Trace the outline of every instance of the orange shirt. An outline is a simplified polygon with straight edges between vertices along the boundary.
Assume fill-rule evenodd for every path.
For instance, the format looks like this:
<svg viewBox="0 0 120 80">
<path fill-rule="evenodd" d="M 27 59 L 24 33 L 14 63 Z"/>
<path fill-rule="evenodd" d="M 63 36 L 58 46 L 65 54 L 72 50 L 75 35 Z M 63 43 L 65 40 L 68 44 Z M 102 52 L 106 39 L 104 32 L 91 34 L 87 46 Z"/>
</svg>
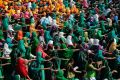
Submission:
<svg viewBox="0 0 120 80">
<path fill-rule="evenodd" d="M 4 1 L 0 0 L 0 5 L 4 4 L 3 3 L 3 2 Z"/>
<path fill-rule="evenodd" d="M 23 37 L 23 32 L 22 31 L 18 31 L 18 35 L 17 40 L 21 40 Z"/>
</svg>

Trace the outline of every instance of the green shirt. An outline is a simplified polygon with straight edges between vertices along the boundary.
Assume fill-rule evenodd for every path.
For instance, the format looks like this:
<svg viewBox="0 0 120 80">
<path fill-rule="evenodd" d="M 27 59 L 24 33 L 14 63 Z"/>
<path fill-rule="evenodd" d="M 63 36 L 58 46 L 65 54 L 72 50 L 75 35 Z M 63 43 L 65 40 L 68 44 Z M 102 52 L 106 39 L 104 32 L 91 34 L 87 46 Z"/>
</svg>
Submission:
<svg viewBox="0 0 120 80">
<path fill-rule="evenodd" d="M 93 64 L 89 64 L 87 68 L 87 78 L 96 77 L 96 73 L 95 70 L 94 70 L 89 66 Z"/>
<path fill-rule="evenodd" d="M 3 32 L 4 31 L 0 30 L 0 40 L 4 39 Z"/>
<path fill-rule="evenodd" d="M 9 19 L 10 18 L 6 17 L 2 20 L 2 25 L 4 30 L 8 30 L 9 23 Z"/>
</svg>

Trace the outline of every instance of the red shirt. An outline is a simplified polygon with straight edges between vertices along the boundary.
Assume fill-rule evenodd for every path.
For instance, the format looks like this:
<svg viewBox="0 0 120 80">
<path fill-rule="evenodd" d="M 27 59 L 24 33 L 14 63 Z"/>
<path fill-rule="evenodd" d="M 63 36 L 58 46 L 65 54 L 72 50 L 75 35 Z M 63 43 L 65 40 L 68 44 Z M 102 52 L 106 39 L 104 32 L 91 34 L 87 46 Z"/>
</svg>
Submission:
<svg viewBox="0 0 120 80">
<path fill-rule="evenodd" d="M 16 68 L 19 75 L 23 77 L 27 77 L 28 73 L 28 71 L 26 65 L 25 66 L 26 62 L 25 59 L 21 58 L 18 58 Z"/>
<path fill-rule="evenodd" d="M 46 58 L 44 57 L 48 56 L 47 53 L 46 54 L 40 45 L 39 44 L 36 50 L 36 52 L 42 52 L 42 58 Z"/>
</svg>

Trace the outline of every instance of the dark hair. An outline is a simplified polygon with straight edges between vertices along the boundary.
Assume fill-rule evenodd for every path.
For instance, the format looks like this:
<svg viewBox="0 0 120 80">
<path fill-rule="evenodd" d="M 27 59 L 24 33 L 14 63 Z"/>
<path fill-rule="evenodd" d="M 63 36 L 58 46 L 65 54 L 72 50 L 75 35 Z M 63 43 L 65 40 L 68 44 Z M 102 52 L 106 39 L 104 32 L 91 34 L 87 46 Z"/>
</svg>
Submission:
<svg viewBox="0 0 120 80">
<path fill-rule="evenodd" d="M 30 19 L 34 17 L 32 16 L 30 16 Z"/>
<path fill-rule="evenodd" d="M 15 23 L 18 23 L 18 21 L 19 20 L 15 19 Z"/>
<path fill-rule="evenodd" d="M 72 58 L 68 61 L 70 62 L 74 62 L 74 59 Z"/>
<path fill-rule="evenodd" d="M 19 52 L 17 56 L 17 57 L 21 57 L 23 55 Z"/>
<path fill-rule="evenodd" d="M 78 43 L 81 44 L 82 42 L 83 41 L 79 40 Z"/>
<path fill-rule="evenodd" d="M 49 15 L 49 14 L 50 13 L 46 14 L 46 17 L 50 16 Z"/>
<path fill-rule="evenodd" d="M 88 60 L 88 64 L 91 64 L 93 62 L 92 58 L 89 58 Z"/>
</svg>

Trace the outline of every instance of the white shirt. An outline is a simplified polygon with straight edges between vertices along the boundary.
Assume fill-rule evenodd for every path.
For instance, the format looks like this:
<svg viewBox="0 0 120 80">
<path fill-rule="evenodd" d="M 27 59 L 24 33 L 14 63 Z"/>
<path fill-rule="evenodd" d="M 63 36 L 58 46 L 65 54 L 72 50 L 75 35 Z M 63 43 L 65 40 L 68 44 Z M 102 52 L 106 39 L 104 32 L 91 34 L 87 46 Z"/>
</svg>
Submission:
<svg viewBox="0 0 120 80">
<path fill-rule="evenodd" d="M 42 17 L 40 20 L 41 25 L 42 24 L 46 17 Z"/>
<path fill-rule="evenodd" d="M 28 8 L 32 8 L 32 6 L 31 2 L 28 2 Z"/>
<path fill-rule="evenodd" d="M 99 16 L 100 15 L 96 14 L 93 16 L 96 21 L 99 21 Z"/>
<path fill-rule="evenodd" d="M 3 57 L 10 57 L 10 53 L 12 52 L 11 48 L 10 50 L 7 43 L 5 43 L 4 46 L 3 53 Z"/>
<path fill-rule="evenodd" d="M 39 41 L 45 43 L 44 37 L 43 36 L 39 36 Z"/>
<path fill-rule="evenodd" d="M 66 43 L 69 45 L 73 45 L 72 40 L 72 36 L 69 35 L 66 40 Z"/>
<path fill-rule="evenodd" d="M 51 25 L 52 24 L 52 20 L 54 20 L 50 17 L 52 16 L 48 16 L 49 24 Z"/>
<path fill-rule="evenodd" d="M 14 30 L 11 24 L 10 26 L 9 24 L 8 29 L 8 30 L 13 31 L 14 31 Z"/>
<path fill-rule="evenodd" d="M 74 4 L 75 6 L 75 2 L 72 0 L 70 0 L 70 6 L 72 7 Z"/>
<path fill-rule="evenodd" d="M 54 26 L 58 27 L 58 26 L 55 19 L 53 19 L 52 22 L 52 26 Z"/>
<path fill-rule="evenodd" d="M 7 37 L 11 38 L 13 41 L 14 38 L 14 34 L 13 36 L 11 31 L 10 34 L 8 31 L 7 36 Z"/>
</svg>

